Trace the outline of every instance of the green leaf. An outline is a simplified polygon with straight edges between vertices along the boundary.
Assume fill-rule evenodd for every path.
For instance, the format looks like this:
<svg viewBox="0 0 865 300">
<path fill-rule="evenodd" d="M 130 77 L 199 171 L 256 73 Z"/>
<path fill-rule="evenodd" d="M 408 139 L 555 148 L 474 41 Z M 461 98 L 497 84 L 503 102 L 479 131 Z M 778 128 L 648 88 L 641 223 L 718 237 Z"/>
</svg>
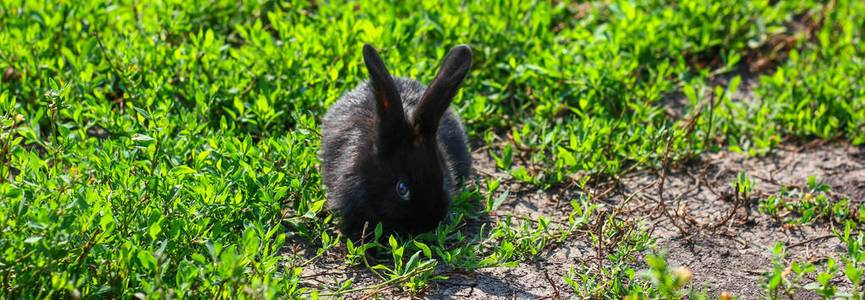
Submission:
<svg viewBox="0 0 865 300">
<path fill-rule="evenodd" d="M 432 257 L 432 254 L 430 248 L 425 244 L 421 242 L 417 241 L 413 241 L 414 245 L 422 250 L 423 254 L 429 259 L 433 258 Z"/>
<path fill-rule="evenodd" d="M 112 214 L 108 213 L 105 213 L 101 216 L 100 221 L 100 228 L 102 229 L 103 233 L 104 234 L 108 235 L 114 232 L 114 230 L 116 227 L 116 223 Z"/>
<path fill-rule="evenodd" d="M 417 266 L 419 259 L 420 251 L 416 251 L 410 258 L 406 264 L 405 267 L 405 273 L 408 273 L 412 271 L 419 266 Z"/>
<path fill-rule="evenodd" d="M 618 3 L 620 8 L 626 17 L 628 19 L 632 20 L 636 18 L 636 10 L 634 6 L 627 0 L 619 0 Z"/>
<path fill-rule="evenodd" d="M 179 165 L 172 170 L 172 175 L 175 176 L 180 176 L 184 175 L 193 174 L 197 172 L 193 169 L 185 165 Z"/>
<path fill-rule="evenodd" d="M 143 250 L 138 252 L 137 256 L 139 261 L 144 267 L 147 271 L 152 272 L 156 272 L 158 263 L 155 257 L 152 253 L 148 251 Z"/>
<path fill-rule="evenodd" d="M 687 83 L 683 85 L 683 92 L 688 99 L 693 103 L 697 103 L 699 100 L 696 95 L 696 92 L 694 88 L 691 84 Z"/>
<path fill-rule="evenodd" d="M 304 215 L 305 218 L 314 218 L 316 215 L 321 209 L 326 202 L 326 199 L 322 199 L 314 202 L 313 202 L 311 207 L 307 211 Z"/>
<path fill-rule="evenodd" d="M 155 140 L 151 137 L 150 136 L 138 133 L 134 133 L 132 137 L 132 140 L 138 142 L 151 142 Z"/>
<path fill-rule="evenodd" d="M 376 241 L 380 240 L 379 239 L 382 235 L 383 231 L 383 227 L 381 223 L 377 223 L 374 232 L 374 240 Z"/>
<path fill-rule="evenodd" d="M 497 197 L 495 199 L 488 207 L 487 211 L 490 212 L 497 210 L 500 205 L 506 200 L 509 194 L 509 188 L 502 193 Z"/>
<path fill-rule="evenodd" d="M 190 256 L 192 260 L 197 262 L 201 264 L 205 264 L 206 262 L 206 258 L 202 255 L 198 253 L 194 253 Z"/>
<path fill-rule="evenodd" d="M 156 222 L 151 223 L 148 227 L 148 233 L 149 237 L 153 240 L 155 240 L 162 231 L 163 230 L 162 226 L 162 222 L 165 218 L 160 216 Z"/>
<path fill-rule="evenodd" d="M 153 119 L 151 115 L 146 111 L 138 107 L 134 107 L 135 112 L 136 111 L 142 116 L 146 119 L 150 121 L 153 121 Z"/>
<path fill-rule="evenodd" d="M 242 235 L 242 239 L 244 248 L 244 254 L 254 254 L 258 252 L 260 241 L 258 234 L 255 232 L 254 227 L 250 226 L 245 229 Z"/>
</svg>

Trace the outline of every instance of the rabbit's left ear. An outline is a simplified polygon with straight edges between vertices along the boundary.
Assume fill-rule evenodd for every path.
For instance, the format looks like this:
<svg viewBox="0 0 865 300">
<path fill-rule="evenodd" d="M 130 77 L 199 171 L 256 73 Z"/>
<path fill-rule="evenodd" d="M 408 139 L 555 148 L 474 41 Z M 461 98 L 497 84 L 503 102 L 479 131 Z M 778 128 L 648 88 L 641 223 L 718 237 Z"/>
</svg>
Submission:
<svg viewBox="0 0 865 300">
<path fill-rule="evenodd" d="M 412 118 L 415 126 L 420 134 L 430 136 L 435 135 L 441 118 L 444 113 L 452 101 L 471 65 L 472 55 L 470 48 L 466 45 L 460 45 L 453 48 L 445 58 L 436 76 L 431 83 L 422 97 Z"/>
</svg>

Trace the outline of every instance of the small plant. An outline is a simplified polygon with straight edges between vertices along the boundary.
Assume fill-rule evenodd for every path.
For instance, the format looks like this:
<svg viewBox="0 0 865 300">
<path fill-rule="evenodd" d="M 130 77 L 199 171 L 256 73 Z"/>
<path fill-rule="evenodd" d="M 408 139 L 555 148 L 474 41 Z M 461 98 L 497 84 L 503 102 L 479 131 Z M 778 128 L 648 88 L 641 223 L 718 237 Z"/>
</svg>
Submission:
<svg viewBox="0 0 865 300">
<path fill-rule="evenodd" d="M 346 238 L 345 242 L 346 248 L 346 254 L 345 263 L 352 266 L 356 266 L 362 263 L 368 267 L 369 267 L 367 260 L 367 250 L 374 248 L 385 248 L 378 242 L 381 237 L 383 230 L 383 228 L 380 223 L 375 227 L 371 241 L 367 241 L 363 242 L 359 245 L 355 246 L 353 240 Z"/>
<path fill-rule="evenodd" d="M 786 201 L 784 202 L 783 198 L 778 195 L 772 195 L 764 199 L 759 200 L 758 208 L 760 212 L 771 216 L 776 219 L 780 219 L 780 214 L 785 208 Z M 785 194 L 786 190 L 786 187 L 782 187 L 782 191 L 781 194 Z"/>
<path fill-rule="evenodd" d="M 749 202 L 748 201 L 753 190 L 754 184 L 752 177 L 747 176 L 745 172 L 739 172 L 736 178 L 736 180 L 733 184 L 737 192 L 745 202 Z"/>
<path fill-rule="evenodd" d="M 861 210 L 854 209 L 846 197 L 834 200 L 830 196 L 831 187 L 823 183 L 823 179 L 817 180 L 814 175 L 810 175 L 807 186 L 782 186 L 779 192 L 759 202 L 760 211 L 788 224 L 795 225 L 809 225 L 821 220 L 837 222 L 843 222 L 847 220 L 853 220 L 861 223 L 863 219 Z M 792 212 L 794 217 L 786 217 L 782 219 L 781 215 L 785 212 Z"/>
<path fill-rule="evenodd" d="M 852 285 L 851 291 L 849 295 L 843 295 L 856 299 L 861 299 L 865 298 L 865 289 L 863 289 L 863 281 L 865 281 L 865 266 L 862 265 L 865 260 L 865 234 L 858 230 L 855 222 L 848 220 L 845 224 L 843 233 L 835 232 L 836 236 L 840 239 L 842 245 L 846 245 L 846 255 L 841 257 L 845 264 L 844 271 L 845 275 Z M 831 269 L 828 271 L 831 273 Z"/>
<path fill-rule="evenodd" d="M 605 221 L 608 225 L 603 227 L 600 235 L 596 234 L 591 235 L 593 244 L 595 244 L 597 256 L 588 263 L 583 263 L 578 266 L 571 266 L 568 274 L 563 278 L 573 289 L 576 294 L 584 298 L 622 297 L 632 295 L 653 296 L 656 292 L 647 281 L 642 280 L 632 266 L 636 262 L 637 254 L 649 249 L 653 249 L 655 240 L 650 237 L 650 233 L 638 225 L 630 224 L 617 219 L 613 216 L 607 216 Z M 584 220 L 590 218 L 593 210 L 599 207 L 595 204 L 588 206 L 583 202 L 582 209 L 575 209 L 571 219 L 578 220 Z M 572 206 L 576 208 L 579 202 L 573 201 Z M 581 200 L 590 199 L 585 197 Z"/>
<path fill-rule="evenodd" d="M 835 261 L 832 257 L 827 260 L 827 265 L 824 271 L 819 272 L 816 277 L 816 281 L 805 285 L 804 288 L 815 292 L 824 299 L 829 299 L 836 296 L 843 296 L 841 295 L 837 295 L 837 287 L 831 281 L 841 269 L 837 265 L 836 267 Z"/>
<path fill-rule="evenodd" d="M 394 236 L 389 236 L 389 244 L 394 264 L 392 269 L 380 264 L 372 267 L 373 270 L 382 270 L 387 277 L 389 282 L 398 282 L 409 294 L 417 294 L 426 288 L 432 280 L 446 279 L 446 277 L 433 275 L 437 261 L 432 259 L 431 249 L 422 243 L 415 242 L 416 246 L 421 247 L 422 251 L 416 251 L 406 262 L 402 259 L 406 248 L 398 244 Z M 422 253 L 425 259 L 421 257 Z"/>
<path fill-rule="evenodd" d="M 813 264 L 801 264 L 798 260 L 788 264 L 786 260 L 787 255 L 784 250 L 782 243 L 776 242 L 775 246 L 771 249 L 773 256 L 771 260 L 772 264 L 772 270 L 764 275 L 761 285 L 764 290 L 767 294 L 767 299 L 781 299 L 785 297 L 791 298 L 802 288 L 801 284 L 806 273 L 814 272 L 816 268 Z"/>
<path fill-rule="evenodd" d="M 494 197 L 495 193 L 498 189 L 500 185 L 500 179 L 491 180 L 487 177 L 486 182 L 488 191 L 487 194 L 485 212 L 488 213 L 497 210 L 500 205 L 506 200 L 509 194 L 509 190 L 505 191 L 498 196 Z"/>
<path fill-rule="evenodd" d="M 692 271 L 686 267 L 672 268 L 668 266 L 665 258 L 665 254 L 651 254 L 646 257 L 646 261 L 650 268 L 641 272 L 640 277 L 650 282 L 657 292 L 657 296 L 662 299 L 679 299 L 686 295 L 693 299 L 704 299 L 709 298 L 704 294 L 699 294 L 687 288 L 693 276 Z M 632 297 L 638 296 L 633 293 Z"/>
<path fill-rule="evenodd" d="M 496 161 L 496 166 L 500 169 L 505 171 L 510 170 L 512 163 L 513 155 L 512 144 L 508 142 L 503 149 L 501 156 L 496 155 L 491 149 L 489 152 L 490 156 Z"/>
</svg>

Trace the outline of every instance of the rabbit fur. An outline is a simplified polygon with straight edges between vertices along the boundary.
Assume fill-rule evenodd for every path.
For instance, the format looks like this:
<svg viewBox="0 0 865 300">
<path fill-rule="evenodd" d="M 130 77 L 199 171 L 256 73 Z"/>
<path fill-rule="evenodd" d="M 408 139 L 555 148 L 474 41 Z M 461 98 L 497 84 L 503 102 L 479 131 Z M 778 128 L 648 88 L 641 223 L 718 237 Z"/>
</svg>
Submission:
<svg viewBox="0 0 865 300">
<path fill-rule="evenodd" d="M 458 185 L 469 177 L 471 172 L 471 159 L 462 122 L 450 105 L 471 65 L 471 49 L 465 45 L 454 47 L 445 58 L 435 78 L 428 87 L 415 80 L 391 76 L 379 54 L 367 43 L 363 49 L 364 61 L 370 78 L 338 99 L 329 109 L 322 121 L 321 159 L 323 163 L 323 179 L 326 189 L 329 208 L 339 212 L 343 219 L 342 230 L 349 238 L 360 239 L 364 228 L 369 235 L 380 221 L 387 233 L 419 233 L 432 229 L 447 216 L 449 205 Z"/>
</svg>

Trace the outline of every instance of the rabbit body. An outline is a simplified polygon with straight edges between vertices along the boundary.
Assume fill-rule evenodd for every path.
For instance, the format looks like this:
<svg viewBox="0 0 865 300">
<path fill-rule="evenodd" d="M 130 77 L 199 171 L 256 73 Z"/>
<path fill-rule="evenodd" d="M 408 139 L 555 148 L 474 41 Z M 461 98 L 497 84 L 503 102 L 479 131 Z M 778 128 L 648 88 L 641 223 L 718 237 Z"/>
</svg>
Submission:
<svg viewBox="0 0 865 300">
<path fill-rule="evenodd" d="M 386 232 L 418 233 L 432 229 L 446 217 L 452 196 L 460 182 L 470 177 L 471 160 L 462 122 L 449 105 L 468 69 L 471 59 L 471 53 L 467 46 L 459 46 L 451 51 L 429 88 L 415 80 L 390 76 L 375 50 L 367 44 L 364 48 L 364 58 L 371 78 L 345 94 L 332 105 L 322 120 L 321 158 L 323 163 L 323 180 L 326 188 L 329 208 L 338 211 L 343 217 L 342 231 L 352 239 L 360 238 L 365 225 L 368 235 L 380 221 Z"/>
</svg>

